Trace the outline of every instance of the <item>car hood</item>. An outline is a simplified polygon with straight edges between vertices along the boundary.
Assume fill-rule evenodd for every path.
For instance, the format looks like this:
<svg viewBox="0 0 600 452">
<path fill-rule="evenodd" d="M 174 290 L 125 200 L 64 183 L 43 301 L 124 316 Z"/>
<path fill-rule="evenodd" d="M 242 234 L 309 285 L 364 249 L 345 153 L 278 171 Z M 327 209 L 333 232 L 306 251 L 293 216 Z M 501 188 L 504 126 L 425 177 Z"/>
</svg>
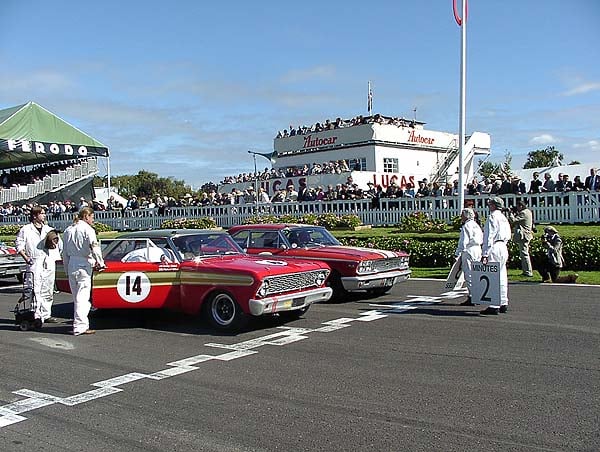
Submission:
<svg viewBox="0 0 600 452">
<path fill-rule="evenodd" d="M 192 270 L 207 271 L 207 270 L 231 272 L 248 273 L 256 275 L 274 275 L 303 272 L 329 268 L 325 263 L 317 261 L 293 260 L 281 259 L 271 255 L 244 256 L 236 255 L 231 256 L 209 257 L 201 257 L 188 261 L 184 261 L 180 267 L 183 270 Z"/>
<path fill-rule="evenodd" d="M 322 259 L 350 259 L 359 261 L 366 260 L 371 260 L 402 257 L 408 255 L 407 253 L 358 247 L 343 246 L 323 246 L 303 248 L 298 248 L 290 250 L 293 254 L 309 258 Z"/>
</svg>

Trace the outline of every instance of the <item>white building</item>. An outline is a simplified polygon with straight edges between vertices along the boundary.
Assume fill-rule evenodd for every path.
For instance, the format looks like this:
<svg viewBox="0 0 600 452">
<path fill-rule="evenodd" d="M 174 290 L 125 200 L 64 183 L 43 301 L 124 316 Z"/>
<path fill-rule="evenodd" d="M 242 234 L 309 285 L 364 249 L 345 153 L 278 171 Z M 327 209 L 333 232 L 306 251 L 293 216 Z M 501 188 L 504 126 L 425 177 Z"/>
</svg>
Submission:
<svg viewBox="0 0 600 452">
<path fill-rule="evenodd" d="M 275 162 L 272 167 L 284 170 L 288 168 L 309 166 L 335 161 L 345 160 L 351 170 L 352 181 L 365 190 L 369 181 L 385 188 L 394 182 L 403 187 L 410 183 L 415 186 L 424 178 L 431 182 L 443 183 L 458 180 L 459 164 L 458 134 L 427 130 L 421 122 L 375 115 L 367 118 L 360 125 L 349 125 L 350 121 L 340 121 L 344 126 L 336 127 L 332 124 L 325 130 L 300 133 L 291 132 L 274 139 Z M 345 183 L 349 174 L 326 174 L 274 179 L 259 182 L 270 195 L 292 183 L 297 188 L 301 181 L 312 187 Z M 464 183 L 473 177 L 474 170 L 473 165 L 475 155 L 489 155 L 491 138 L 488 133 L 474 132 L 467 140 L 464 151 Z M 245 189 L 247 184 L 223 184 L 218 190 L 225 193 L 233 188 Z"/>
</svg>

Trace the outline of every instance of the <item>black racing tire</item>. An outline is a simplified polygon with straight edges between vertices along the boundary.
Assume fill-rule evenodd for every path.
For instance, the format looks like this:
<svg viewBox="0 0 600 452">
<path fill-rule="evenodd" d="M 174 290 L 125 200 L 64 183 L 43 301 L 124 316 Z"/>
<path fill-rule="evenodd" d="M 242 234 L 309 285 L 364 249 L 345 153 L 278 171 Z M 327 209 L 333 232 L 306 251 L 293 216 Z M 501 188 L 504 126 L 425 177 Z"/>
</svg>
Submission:
<svg viewBox="0 0 600 452">
<path fill-rule="evenodd" d="M 43 323 L 41 319 L 35 319 L 32 324 L 33 328 L 33 329 L 38 330 L 38 331 L 42 329 Z"/>
<path fill-rule="evenodd" d="M 20 331 L 28 331 L 30 328 L 30 322 L 27 320 L 21 320 L 18 324 L 17 326 Z"/>
<path fill-rule="evenodd" d="M 333 292 L 332 296 L 329 301 L 332 302 L 339 302 L 343 301 L 348 296 L 349 292 L 343 286 L 341 279 L 341 275 L 337 272 L 333 272 L 330 276 L 328 280 L 328 286 L 332 288 Z"/>
<path fill-rule="evenodd" d="M 392 288 L 392 286 L 386 286 L 384 287 L 368 289 L 367 293 L 372 296 L 377 297 L 387 294 Z"/>
<path fill-rule="evenodd" d="M 249 317 L 244 313 L 232 295 L 226 292 L 216 292 L 204 303 L 204 313 L 211 325 L 216 329 L 228 331 L 238 331 L 242 329 L 246 326 Z"/>
<path fill-rule="evenodd" d="M 285 320 L 286 321 L 291 321 L 296 320 L 303 316 L 309 309 L 310 305 L 304 307 L 303 308 L 290 311 L 283 311 L 278 313 L 281 319 Z"/>
</svg>

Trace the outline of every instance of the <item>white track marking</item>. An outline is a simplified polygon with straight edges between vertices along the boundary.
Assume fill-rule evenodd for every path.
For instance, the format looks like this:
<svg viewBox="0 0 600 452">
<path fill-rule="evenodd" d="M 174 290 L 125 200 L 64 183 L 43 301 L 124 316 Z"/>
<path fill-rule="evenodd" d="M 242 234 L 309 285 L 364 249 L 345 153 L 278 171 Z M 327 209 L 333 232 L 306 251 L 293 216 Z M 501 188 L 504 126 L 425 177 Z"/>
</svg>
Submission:
<svg viewBox="0 0 600 452">
<path fill-rule="evenodd" d="M 65 340 L 60 340 L 48 338 L 30 338 L 28 339 L 39 344 L 50 348 L 54 348 L 66 350 L 72 350 L 75 348 L 73 343 Z"/>
<path fill-rule="evenodd" d="M 158 381 L 200 369 L 197 365 L 210 361 L 229 361 L 259 353 L 255 349 L 265 346 L 285 346 L 308 338 L 309 333 L 327 333 L 350 327 L 354 321 L 369 322 L 387 317 L 387 313 L 395 311 L 397 305 L 371 305 L 386 308 L 386 311 L 372 310 L 361 313 L 357 318 L 341 318 L 323 322 L 321 327 L 315 329 L 288 327 L 277 327 L 281 330 L 269 335 L 233 344 L 208 343 L 203 345 L 228 351 L 219 355 L 210 355 L 202 354 L 167 363 L 170 367 L 148 374 L 133 372 L 97 382 L 91 384 L 95 389 L 66 397 L 61 397 L 27 389 L 22 389 L 12 392 L 25 398 L 0 407 L 0 428 L 27 420 L 21 414 L 54 404 L 73 406 L 118 393 L 125 390 L 119 387 L 143 379 Z M 422 301 L 430 303 L 439 302 L 438 297 L 416 297 L 409 301 L 414 302 Z M 68 342 L 51 340 L 55 347 L 62 343 L 61 348 L 68 348 Z M 37 340 L 41 345 L 52 346 L 48 343 Z"/>
</svg>

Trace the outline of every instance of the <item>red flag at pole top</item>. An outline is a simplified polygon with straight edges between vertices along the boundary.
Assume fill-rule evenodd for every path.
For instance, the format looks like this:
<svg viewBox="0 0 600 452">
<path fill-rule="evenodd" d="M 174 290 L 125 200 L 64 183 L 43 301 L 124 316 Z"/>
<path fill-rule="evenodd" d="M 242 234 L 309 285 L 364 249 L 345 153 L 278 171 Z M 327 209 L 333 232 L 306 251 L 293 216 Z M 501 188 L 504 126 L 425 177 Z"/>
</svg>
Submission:
<svg viewBox="0 0 600 452">
<path fill-rule="evenodd" d="M 453 0 L 453 11 L 455 19 L 455 20 L 459 26 L 462 26 L 462 20 L 458 12 L 457 7 L 457 0 Z M 465 4 L 465 10 L 467 14 L 466 14 L 464 19 L 465 21 L 467 20 L 468 12 L 468 1 L 466 0 L 461 0 L 466 3 Z"/>
</svg>

